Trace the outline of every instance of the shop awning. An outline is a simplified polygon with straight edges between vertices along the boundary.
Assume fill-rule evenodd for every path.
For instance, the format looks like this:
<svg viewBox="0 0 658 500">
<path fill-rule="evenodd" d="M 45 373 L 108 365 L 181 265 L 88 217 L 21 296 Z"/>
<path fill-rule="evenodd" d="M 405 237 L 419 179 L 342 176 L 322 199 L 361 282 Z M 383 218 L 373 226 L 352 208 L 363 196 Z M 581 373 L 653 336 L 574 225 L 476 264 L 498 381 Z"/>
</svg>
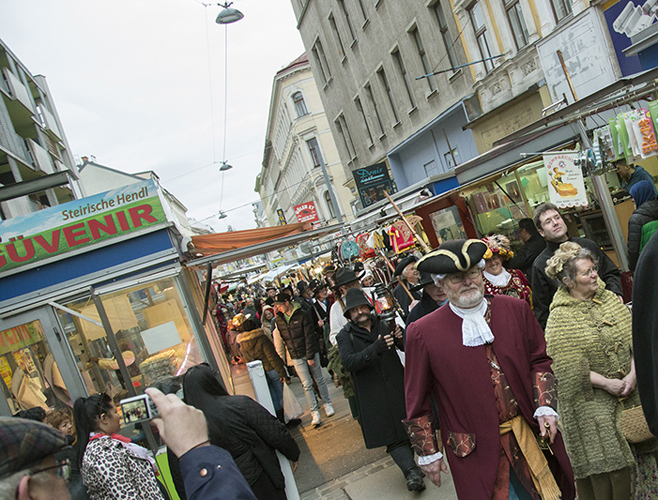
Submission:
<svg viewBox="0 0 658 500">
<path fill-rule="evenodd" d="M 296 223 L 291 224 L 240 231 L 235 231 L 205 235 L 192 236 L 192 242 L 195 248 L 194 252 L 206 255 L 211 255 L 242 248 L 266 242 L 287 236 L 300 233 L 311 228 L 311 223 Z"/>
<path fill-rule="evenodd" d="M 209 255 L 189 261 L 187 265 L 194 266 L 204 266 L 210 263 L 214 266 L 252 257 L 298 244 L 302 242 L 323 236 L 331 233 L 340 232 L 342 225 L 336 225 L 328 226 L 313 230 L 301 231 L 297 231 L 286 235 L 277 237 L 275 236 L 268 240 L 262 240 L 250 245 L 221 252 L 213 255 Z M 304 227 L 304 224 L 291 224 L 286 226 L 276 226 L 276 228 L 284 227 L 299 226 Z M 244 234 L 247 231 L 239 231 Z M 222 235 L 233 233 L 221 233 Z M 275 229 L 273 228 L 261 228 L 264 229 Z M 198 237 L 193 237 L 193 240 Z"/>
</svg>

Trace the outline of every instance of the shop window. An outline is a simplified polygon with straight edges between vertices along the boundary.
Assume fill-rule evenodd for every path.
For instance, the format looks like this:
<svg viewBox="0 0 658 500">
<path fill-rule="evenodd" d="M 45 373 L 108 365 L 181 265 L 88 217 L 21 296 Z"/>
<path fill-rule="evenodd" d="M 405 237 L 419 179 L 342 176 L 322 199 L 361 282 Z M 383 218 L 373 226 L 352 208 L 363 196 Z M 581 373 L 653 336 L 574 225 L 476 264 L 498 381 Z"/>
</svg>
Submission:
<svg viewBox="0 0 658 500">
<path fill-rule="evenodd" d="M 480 3 L 476 1 L 468 9 L 469 15 L 475 34 L 479 50 L 479 52 L 487 73 L 493 69 L 493 62 L 490 58 L 492 57 L 491 50 L 492 45 L 488 34 L 482 9 Z"/>
<path fill-rule="evenodd" d="M 505 2 L 505 6 L 509 23 L 515 42 L 517 49 L 518 50 L 528 44 L 528 33 L 525 22 L 522 9 L 519 0 L 510 0 Z"/>
<path fill-rule="evenodd" d="M 52 407 L 63 409 L 70 399 L 58 368 L 46 340 L 42 324 L 38 319 L 0 332 L 0 374 L 2 378 L 2 391 L 10 406 L 12 413 L 38 406 L 47 410 Z"/>
<path fill-rule="evenodd" d="M 304 99 L 302 92 L 298 91 L 298 92 L 294 93 L 292 97 L 293 99 L 298 117 L 306 116 L 308 112 Z"/>
<path fill-rule="evenodd" d="M 119 370 L 119 365 L 111 349 L 111 344 L 103 327 L 59 310 L 58 314 L 81 374 L 89 393 L 106 392 L 116 401 L 128 396 L 128 384 L 132 385 L 138 394 L 157 380 L 183 374 L 190 367 L 202 361 L 195 338 L 173 279 L 169 278 L 102 295 L 101 300 L 131 379 L 126 381 Z M 88 297 L 66 305 L 72 309 L 89 318 L 100 321 L 100 316 L 92 298 Z"/>
<path fill-rule="evenodd" d="M 452 206 L 429 214 L 435 233 L 436 234 L 440 244 L 447 240 L 456 239 L 464 239 L 468 238 L 466 233 L 457 206 Z"/>
</svg>

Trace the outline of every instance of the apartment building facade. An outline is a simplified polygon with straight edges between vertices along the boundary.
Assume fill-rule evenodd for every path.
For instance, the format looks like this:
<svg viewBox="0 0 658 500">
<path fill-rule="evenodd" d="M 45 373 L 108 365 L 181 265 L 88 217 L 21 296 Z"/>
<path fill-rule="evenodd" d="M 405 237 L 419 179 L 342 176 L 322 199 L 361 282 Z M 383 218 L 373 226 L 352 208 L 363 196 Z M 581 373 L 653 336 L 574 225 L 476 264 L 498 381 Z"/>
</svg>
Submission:
<svg viewBox="0 0 658 500">
<path fill-rule="evenodd" d="M 45 78 L 40 75 L 34 76 L 11 51 L 4 42 L 0 40 L 0 150 L 0 218 L 8 219 L 80 198 L 82 194 L 77 183 L 77 173 L 69 145 Z"/>
<path fill-rule="evenodd" d="M 270 226 L 299 221 L 298 214 L 305 210 L 317 212 L 318 221 L 330 224 L 338 222 L 339 216 L 344 221 L 353 220 L 351 204 L 355 196 L 346 185 L 345 170 L 341 162 L 306 54 L 304 54 L 277 73 L 274 79 L 266 136 L 266 142 L 261 172 L 257 177 L 255 189 L 259 194 Z M 322 170 L 322 163 L 326 167 L 327 179 Z"/>
</svg>

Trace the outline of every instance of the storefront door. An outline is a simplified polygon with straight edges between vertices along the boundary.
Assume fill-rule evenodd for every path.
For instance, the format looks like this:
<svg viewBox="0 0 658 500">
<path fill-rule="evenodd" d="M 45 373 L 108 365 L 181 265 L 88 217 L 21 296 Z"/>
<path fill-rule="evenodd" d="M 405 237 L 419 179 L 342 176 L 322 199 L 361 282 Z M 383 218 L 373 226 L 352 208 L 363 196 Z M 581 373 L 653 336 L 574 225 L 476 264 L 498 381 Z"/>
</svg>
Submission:
<svg viewBox="0 0 658 500">
<path fill-rule="evenodd" d="M 50 307 L 46 306 L 0 321 L 0 386 L 2 393 L 0 400 L 0 416 L 9 416 L 20 410 L 40 406 L 45 409 L 70 407 L 75 398 L 85 395 L 85 390 L 78 372 L 72 369 L 74 365 L 72 355 L 56 317 Z"/>
</svg>

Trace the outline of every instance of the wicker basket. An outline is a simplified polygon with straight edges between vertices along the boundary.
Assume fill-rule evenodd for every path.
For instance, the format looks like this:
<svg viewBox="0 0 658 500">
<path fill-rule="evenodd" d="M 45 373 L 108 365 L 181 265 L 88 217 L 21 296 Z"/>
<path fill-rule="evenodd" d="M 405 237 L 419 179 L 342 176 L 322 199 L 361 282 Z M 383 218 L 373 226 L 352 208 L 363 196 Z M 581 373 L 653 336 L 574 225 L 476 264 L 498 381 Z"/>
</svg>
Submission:
<svg viewBox="0 0 658 500">
<path fill-rule="evenodd" d="M 640 443 L 648 440 L 654 437 L 650 431 L 641 406 L 636 406 L 636 407 L 624 410 L 622 411 L 621 429 L 624 436 L 629 443 Z"/>
</svg>

